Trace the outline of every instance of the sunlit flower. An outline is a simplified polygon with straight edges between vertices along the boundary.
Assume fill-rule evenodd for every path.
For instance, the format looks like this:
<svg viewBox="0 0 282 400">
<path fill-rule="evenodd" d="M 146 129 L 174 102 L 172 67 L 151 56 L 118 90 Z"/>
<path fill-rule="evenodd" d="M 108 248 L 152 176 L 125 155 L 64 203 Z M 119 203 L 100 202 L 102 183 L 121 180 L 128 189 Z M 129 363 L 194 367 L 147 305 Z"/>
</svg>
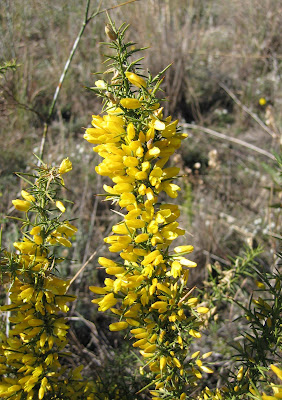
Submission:
<svg viewBox="0 0 282 400">
<path fill-rule="evenodd" d="M 128 109 L 137 109 L 141 107 L 141 103 L 138 99 L 132 98 L 124 98 L 120 100 L 120 104 L 124 107 Z"/>
<path fill-rule="evenodd" d="M 66 173 L 72 170 L 72 165 L 71 161 L 67 158 L 65 158 L 61 163 L 58 171 L 61 175 Z"/>
<path fill-rule="evenodd" d="M 12 200 L 12 202 L 14 206 L 17 210 L 26 212 L 31 208 L 32 204 L 29 201 L 17 199 L 16 200 Z"/>
<path fill-rule="evenodd" d="M 66 210 L 66 209 L 64 205 L 61 201 L 57 200 L 59 201 L 56 201 L 56 206 L 63 214 Z"/>
<path fill-rule="evenodd" d="M 132 72 L 126 71 L 125 74 L 128 80 L 134 85 L 140 88 L 142 87 L 146 87 L 147 85 L 146 81 L 142 78 L 136 74 Z"/>
</svg>

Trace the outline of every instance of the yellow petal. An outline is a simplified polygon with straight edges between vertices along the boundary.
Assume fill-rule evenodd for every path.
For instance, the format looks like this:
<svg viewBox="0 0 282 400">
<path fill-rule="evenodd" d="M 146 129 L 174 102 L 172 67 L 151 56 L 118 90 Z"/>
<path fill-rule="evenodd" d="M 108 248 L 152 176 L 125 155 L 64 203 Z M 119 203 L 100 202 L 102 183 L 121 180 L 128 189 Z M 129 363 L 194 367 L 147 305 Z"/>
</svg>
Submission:
<svg viewBox="0 0 282 400">
<path fill-rule="evenodd" d="M 56 206 L 63 214 L 66 210 L 66 209 L 64 205 L 61 201 L 56 201 Z"/>
<path fill-rule="evenodd" d="M 30 209 L 31 205 L 32 204 L 28 201 L 17 199 L 16 200 L 12 200 L 12 202 L 14 206 L 17 210 L 26 212 Z"/>
<path fill-rule="evenodd" d="M 120 104 L 124 107 L 128 109 L 136 109 L 140 108 L 142 104 L 141 103 L 138 99 L 132 98 L 123 98 L 125 99 L 121 99 Z"/>
<path fill-rule="evenodd" d="M 128 327 L 128 323 L 123 321 L 119 322 L 113 323 L 109 325 L 109 330 L 112 331 L 119 331 L 127 328 Z"/>
<path fill-rule="evenodd" d="M 174 252 L 177 253 L 191 253 L 193 250 L 194 249 L 193 246 L 189 245 L 185 245 L 187 246 L 178 246 L 174 248 Z"/>
<path fill-rule="evenodd" d="M 95 86 L 98 88 L 102 89 L 106 89 L 106 82 L 103 80 L 99 80 L 95 81 Z"/>
<path fill-rule="evenodd" d="M 61 175 L 68 172 L 72 170 L 72 165 L 71 161 L 67 158 L 65 158 L 61 163 L 58 171 Z"/>
<path fill-rule="evenodd" d="M 163 131 L 166 127 L 165 123 L 161 121 L 157 120 L 159 119 L 154 119 L 153 124 L 153 128 L 157 130 Z"/>
<path fill-rule="evenodd" d="M 35 202 L 35 200 L 34 196 L 31 195 L 31 194 L 24 190 L 22 190 L 21 193 L 21 195 L 24 199 L 25 200 L 29 202 Z"/>
<path fill-rule="evenodd" d="M 209 308 L 205 307 L 198 307 L 197 309 L 198 313 L 203 313 L 204 314 L 208 312 L 209 310 Z"/>
<path fill-rule="evenodd" d="M 281 381 L 282 379 L 282 370 L 275 366 L 276 365 L 271 365 L 271 368 L 273 371 L 277 376 Z"/>
<path fill-rule="evenodd" d="M 139 76 L 134 73 L 127 71 L 125 74 L 128 80 L 134 85 L 140 88 L 142 87 L 146 87 L 147 85 L 145 80 Z"/>
</svg>

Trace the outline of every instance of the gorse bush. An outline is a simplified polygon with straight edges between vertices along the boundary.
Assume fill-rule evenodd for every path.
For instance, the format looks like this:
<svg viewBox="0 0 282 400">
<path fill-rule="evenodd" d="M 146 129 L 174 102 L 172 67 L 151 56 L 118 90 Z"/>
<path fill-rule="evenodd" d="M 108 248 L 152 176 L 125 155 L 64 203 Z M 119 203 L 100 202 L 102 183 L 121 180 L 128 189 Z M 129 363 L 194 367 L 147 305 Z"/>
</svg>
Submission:
<svg viewBox="0 0 282 400">
<path fill-rule="evenodd" d="M 188 286 L 189 268 L 197 267 L 195 263 L 184 257 L 194 249 L 191 245 L 179 246 L 170 249 L 171 243 L 186 232 L 178 227 L 179 207 L 174 204 L 161 202 L 162 191 L 172 198 L 176 198 L 180 187 L 173 183 L 180 169 L 169 165 L 169 160 L 186 136 L 177 127 L 178 121 L 172 121 L 170 116 L 163 118 L 163 110 L 156 95 L 162 80 L 163 72 L 155 77 L 142 75 L 137 61 L 130 62 L 129 57 L 139 49 L 132 49 L 133 43 L 123 43 L 126 27 L 116 30 L 112 23 L 105 28 L 112 42 L 107 45 L 116 52 L 109 57 L 110 61 L 108 73 L 113 73 L 112 81 L 97 80 L 95 90 L 104 98 L 104 109 L 107 114 L 103 116 L 94 115 L 92 121 L 93 128 L 87 128 L 84 136 L 86 140 L 97 145 L 94 149 L 104 160 L 96 168 L 97 173 L 112 179 L 114 186 L 104 185 L 108 200 L 118 204 L 124 211 L 120 222 L 112 227 L 113 234 L 105 239 L 111 253 L 120 253 L 122 262 L 100 257 L 98 261 L 109 275 L 115 276 L 115 279 L 105 278 L 105 287 L 90 287 L 93 292 L 101 296 L 92 301 L 99 305 L 99 311 L 111 310 L 118 317 L 118 321 L 109 326 L 110 330 L 117 331 L 131 327 L 130 331 L 134 338 L 133 346 L 140 349 L 140 353 L 146 360 L 145 365 L 153 374 L 153 382 L 156 389 L 150 392 L 155 400 L 162 398 L 168 399 L 175 398 L 185 399 L 194 383 L 202 377 L 201 371 L 209 373 L 214 372 L 202 362 L 209 354 L 189 354 L 190 343 L 196 338 L 201 337 L 200 329 L 203 323 L 203 315 L 209 311 L 206 307 L 198 306 L 199 301 Z"/>
<path fill-rule="evenodd" d="M 222 316 L 216 313 L 218 309 L 228 308 L 227 303 L 242 310 L 242 314 L 237 318 L 243 328 L 236 340 L 232 340 L 230 344 L 233 348 L 233 368 L 229 372 L 225 386 L 213 393 L 206 387 L 203 398 L 245 399 L 247 396 L 258 399 L 268 399 L 267 394 L 260 397 L 258 389 L 261 385 L 271 381 L 268 371 L 269 363 L 279 359 L 281 352 L 281 304 L 282 300 L 281 287 L 281 274 L 280 270 L 266 271 L 256 260 L 263 249 L 247 249 L 243 257 L 238 257 L 234 261 L 234 268 L 221 271 L 215 268 L 212 269 L 209 281 L 205 283 L 205 292 L 204 296 L 213 312 L 219 320 Z M 278 371 L 277 367 L 271 366 L 274 371 Z M 211 275 L 216 271 L 216 279 Z M 251 286 L 255 282 L 256 290 Z M 244 280 L 246 284 L 241 285 Z"/>
<path fill-rule="evenodd" d="M 10 253 L 1 249 L 1 269 L 2 279 L 5 283 L 9 282 L 9 294 L 10 304 L 1 308 L 11 312 L 10 322 L 11 326 L 7 338 L 2 332 L 0 352 L 1 370 L 0 397 L 13 400 L 43 398 L 72 399 L 87 398 L 88 387 L 88 383 L 81 380 L 80 367 L 74 370 L 69 370 L 61 364 L 61 359 L 69 355 L 63 351 L 68 342 L 66 338 L 68 327 L 67 322 L 62 314 L 68 311 L 67 302 L 73 301 L 74 297 L 66 294 L 70 282 L 63 279 L 58 275 L 58 264 L 63 260 L 58 253 L 58 246 L 71 247 L 70 239 L 77 230 L 70 222 L 63 219 L 62 215 L 65 211 L 65 207 L 59 196 L 59 190 L 64 184 L 63 175 L 72 169 L 72 164 L 68 159 L 64 159 L 58 168 L 54 167 L 50 168 L 44 164 L 39 167 L 34 175 L 21 176 L 28 185 L 28 189 L 21 192 L 22 199 L 13 200 L 13 204 L 17 210 L 24 213 L 25 218 L 19 218 L 22 224 L 22 240 L 13 244 L 18 253 Z"/>
<path fill-rule="evenodd" d="M 166 69 L 154 76 L 140 67 L 141 58 L 133 60 L 133 55 L 142 49 L 135 48 L 135 43 L 124 41 L 128 25 L 117 28 L 110 18 L 106 30 L 108 41 L 107 71 L 90 89 L 103 99 L 102 115 L 92 115 L 92 127 L 86 129 L 84 139 L 95 145 L 94 150 L 103 160 L 95 169 L 98 174 L 110 179 L 113 183 L 104 185 L 104 198 L 120 208 L 115 211 L 119 219 L 112 228 L 112 234 L 104 239 L 112 255 L 99 257 L 98 262 L 107 274 L 103 286 L 89 286 L 95 297 L 92 301 L 102 313 L 110 310 L 113 321 L 109 326 L 111 332 L 122 331 L 132 344 L 139 359 L 140 372 L 150 382 L 135 394 L 136 399 L 166 400 L 203 399 L 230 400 L 251 398 L 269 400 L 282 398 L 282 390 L 271 373 L 282 380 L 282 372 L 275 364 L 281 354 L 281 274 L 278 269 L 264 270 L 256 260 L 262 249 L 251 249 L 234 261 L 234 267 L 224 270 L 211 267 L 209 280 L 199 290 L 189 283 L 189 271 L 198 265 L 185 257 L 194 250 L 190 244 L 182 245 L 181 237 L 186 233 L 179 226 L 180 209 L 173 199 L 169 203 L 165 198 L 177 199 L 180 188 L 174 181 L 179 176 L 180 168 L 173 166 L 171 159 L 187 135 L 181 132 L 177 121 L 165 115 L 161 95 L 161 85 Z M 2 331 L 0 346 L 0 398 L 13 400 L 50 399 L 93 399 L 109 400 L 125 398 L 119 388 L 103 387 L 103 379 L 82 377 L 82 367 L 69 368 L 67 360 L 70 355 L 66 350 L 68 325 L 66 314 L 69 309 L 67 304 L 76 298 L 67 292 L 71 281 L 61 278 L 62 249 L 72 247 L 71 241 L 77 230 L 71 221 L 63 218 L 66 207 L 59 190 L 64 187 L 63 175 L 73 168 L 67 157 L 58 167 L 49 167 L 42 160 L 33 174 L 21 174 L 26 186 L 21 193 L 22 199 L 13 200 L 14 208 L 23 214 L 20 218 L 22 238 L 14 244 L 15 252 L 1 249 L 0 260 L 1 278 L 9 295 L 9 304 L 2 307 L 2 311 L 11 314 L 6 324 L 6 335 Z M 232 359 L 233 366 L 226 375 L 226 381 L 217 385 L 209 378 L 214 372 L 212 351 L 202 351 L 200 343 L 211 322 L 220 321 L 220 310 L 227 308 L 229 303 L 243 310 L 240 316 L 244 328 Z M 238 288 L 242 288 L 243 297 L 237 298 Z M 242 279 L 248 279 L 246 290 L 242 285 Z M 250 302 L 245 301 L 250 294 Z"/>
</svg>

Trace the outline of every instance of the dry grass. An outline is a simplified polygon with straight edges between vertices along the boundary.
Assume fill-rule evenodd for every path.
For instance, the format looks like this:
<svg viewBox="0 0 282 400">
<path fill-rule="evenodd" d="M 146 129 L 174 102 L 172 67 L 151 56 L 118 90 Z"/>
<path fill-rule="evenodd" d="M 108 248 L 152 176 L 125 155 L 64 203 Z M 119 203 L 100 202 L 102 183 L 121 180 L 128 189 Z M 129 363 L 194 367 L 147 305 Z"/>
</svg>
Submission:
<svg viewBox="0 0 282 400">
<path fill-rule="evenodd" d="M 117 25 L 125 21 L 131 25 L 129 32 L 130 39 L 142 46 L 150 46 L 143 63 L 155 74 L 173 61 L 164 81 L 164 90 L 169 99 L 165 110 L 186 122 L 207 126 L 225 134 L 238 138 L 270 152 L 279 150 L 279 135 L 281 131 L 281 81 L 282 49 L 279 35 L 281 4 L 279 0 L 236 0 L 232 2 L 195 0 L 141 0 L 110 12 Z M 10 245 L 17 237 L 17 227 L 4 217 L 8 214 L 15 215 L 10 202 L 20 191 L 18 179 L 13 175 L 13 171 L 30 171 L 35 160 L 30 154 L 38 152 L 43 129 L 43 120 L 46 116 L 57 84 L 84 16 L 84 3 L 73 0 L 50 2 L 39 0 L 8 0 L 0 4 L 1 25 L 0 62 L 15 58 L 20 66 L 15 73 L 9 72 L 0 83 L 2 94 L 0 135 L 1 139 L 0 160 L 0 222 L 4 232 L 4 245 Z M 217 139 L 199 131 L 190 131 L 188 139 L 175 161 L 181 166 L 185 175 L 182 181 L 183 191 L 179 201 L 182 205 L 182 224 L 192 234 L 184 239 L 195 245 L 195 259 L 201 264 L 194 281 L 199 284 L 206 274 L 205 266 L 211 262 L 229 263 L 231 258 L 240 253 L 245 243 L 262 243 L 267 250 L 262 260 L 267 266 L 272 262 L 276 249 L 276 243 L 270 232 L 279 232 L 281 222 L 275 209 L 268 209 L 275 195 L 271 190 L 272 182 L 261 162 L 273 167 L 272 161 L 246 148 Z M 76 261 L 65 266 L 64 273 L 72 277 L 96 249 L 98 256 L 105 253 L 103 239 L 116 217 L 110 210 L 110 205 L 101 201 L 94 195 L 102 192 L 103 181 L 93 171 L 98 160 L 88 144 L 82 140 L 83 128 L 89 124 L 92 114 L 100 112 L 100 102 L 83 88 L 94 84 L 95 77 L 91 73 L 105 69 L 102 65 L 105 14 L 94 19 L 87 27 L 62 88 L 47 137 L 45 162 L 58 164 L 64 156 L 69 156 L 74 166 L 72 176 L 66 183 L 69 189 L 64 195 L 75 204 L 69 206 L 67 213 L 68 218 L 77 218 L 76 224 L 79 228 L 76 244 L 71 252 L 66 252 L 65 257 L 71 257 Z M 76 319 L 73 332 L 73 346 L 79 349 L 87 365 L 91 357 L 101 364 L 100 344 L 106 353 L 119 346 L 111 343 L 112 338 L 107 331 L 107 321 L 95 314 L 94 308 L 89 309 L 89 283 L 102 282 L 102 273 L 94 268 L 97 264 L 95 256 L 72 285 L 80 300 L 72 310 L 72 317 Z M 220 82 L 224 83 L 252 113 L 256 114 L 276 134 L 273 138 L 221 88 Z M 105 0 L 102 7 L 109 7 L 119 2 Z M 268 108 L 258 105 L 261 97 L 266 98 Z M 99 1 L 91 0 L 92 7 L 97 7 Z M 91 327 L 84 319 L 93 321 Z"/>
</svg>

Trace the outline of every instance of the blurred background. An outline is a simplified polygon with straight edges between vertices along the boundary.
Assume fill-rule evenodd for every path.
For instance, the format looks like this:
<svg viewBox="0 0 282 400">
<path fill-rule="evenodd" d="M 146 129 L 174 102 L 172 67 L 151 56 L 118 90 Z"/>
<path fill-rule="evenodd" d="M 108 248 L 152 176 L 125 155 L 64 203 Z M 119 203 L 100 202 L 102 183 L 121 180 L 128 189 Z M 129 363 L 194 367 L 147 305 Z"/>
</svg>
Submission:
<svg viewBox="0 0 282 400">
<path fill-rule="evenodd" d="M 231 266 L 233 258 L 241 254 L 245 246 L 263 245 L 265 250 L 259 261 L 267 267 L 275 262 L 276 240 L 273 235 L 279 236 L 281 229 L 279 208 L 269 206 L 279 204 L 281 199 L 275 189 L 278 175 L 273 154 L 279 152 L 281 144 L 282 62 L 281 20 L 282 5 L 279 0 L 168 0 L 139 0 L 110 10 L 109 14 L 118 27 L 123 22 L 130 24 L 126 38 L 138 46 L 150 46 L 144 53 L 144 71 L 148 70 L 154 75 L 171 63 L 163 84 L 165 113 L 179 119 L 183 129 L 189 136 L 172 162 L 180 167 L 183 176 L 181 180 L 182 192 L 176 200 L 181 208 L 181 226 L 188 232 L 182 241 L 195 246 L 193 257 L 200 265 L 192 274 L 192 283 L 200 285 L 207 275 L 207 266 L 214 264 Z M 89 285 L 102 284 L 104 277 L 102 272 L 96 269 L 98 256 L 107 254 L 103 239 L 116 219 L 110 204 L 101 201 L 95 194 L 102 193 L 104 180 L 95 173 L 98 157 L 83 137 L 84 129 L 91 123 L 91 115 L 101 112 L 101 100 L 85 89 L 98 79 L 94 72 L 106 70 L 104 53 L 108 51 L 101 42 L 107 41 L 103 29 L 108 19 L 103 11 L 88 23 L 63 83 L 50 123 L 45 146 L 44 161 L 57 166 L 67 155 L 73 163 L 73 171 L 66 179 L 65 197 L 70 201 L 66 214 L 68 218 L 76 218 L 75 224 L 79 229 L 74 246 L 63 253 L 64 257 L 75 260 L 64 264 L 62 274 L 72 277 L 97 249 L 96 253 L 75 281 L 73 288 L 79 299 L 71 310 L 72 327 L 71 334 L 73 351 L 81 356 L 88 372 L 95 366 L 108 365 L 110 376 L 103 375 L 104 382 L 113 381 L 113 375 L 121 379 L 119 368 L 124 368 L 124 357 L 136 357 L 127 350 L 121 354 L 116 334 L 110 334 L 107 327 L 110 320 L 103 315 L 97 314 L 95 306 L 89 307 Z M 3 0 L 0 4 L 0 65 L 15 59 L 17 67 L 14 71 L 8 71 L 0 80 L 0 222 L 3 229 L 3 245 L 10 249 L 19 236 L 19 227 L 6 216 L 16 216 L 10 201 L 19 196 L 23 185 L 13 172 L 30 172 L 36 162 L 33 153 L 38 155 L 44 126 L 58 82 L 84 19 L 86 1 L 68 0 L 47 1 L 39 0 Z M 123 2 L 91 0 L 90 11 L 114 7 Z M 211 335 L 214 340 L 222 340 L 216 329 Z M 124 387 L 130 392 L 130 384 L 126 381 Z M 107 359 L 116 359 L 109 366 Z"/>
</svg>

